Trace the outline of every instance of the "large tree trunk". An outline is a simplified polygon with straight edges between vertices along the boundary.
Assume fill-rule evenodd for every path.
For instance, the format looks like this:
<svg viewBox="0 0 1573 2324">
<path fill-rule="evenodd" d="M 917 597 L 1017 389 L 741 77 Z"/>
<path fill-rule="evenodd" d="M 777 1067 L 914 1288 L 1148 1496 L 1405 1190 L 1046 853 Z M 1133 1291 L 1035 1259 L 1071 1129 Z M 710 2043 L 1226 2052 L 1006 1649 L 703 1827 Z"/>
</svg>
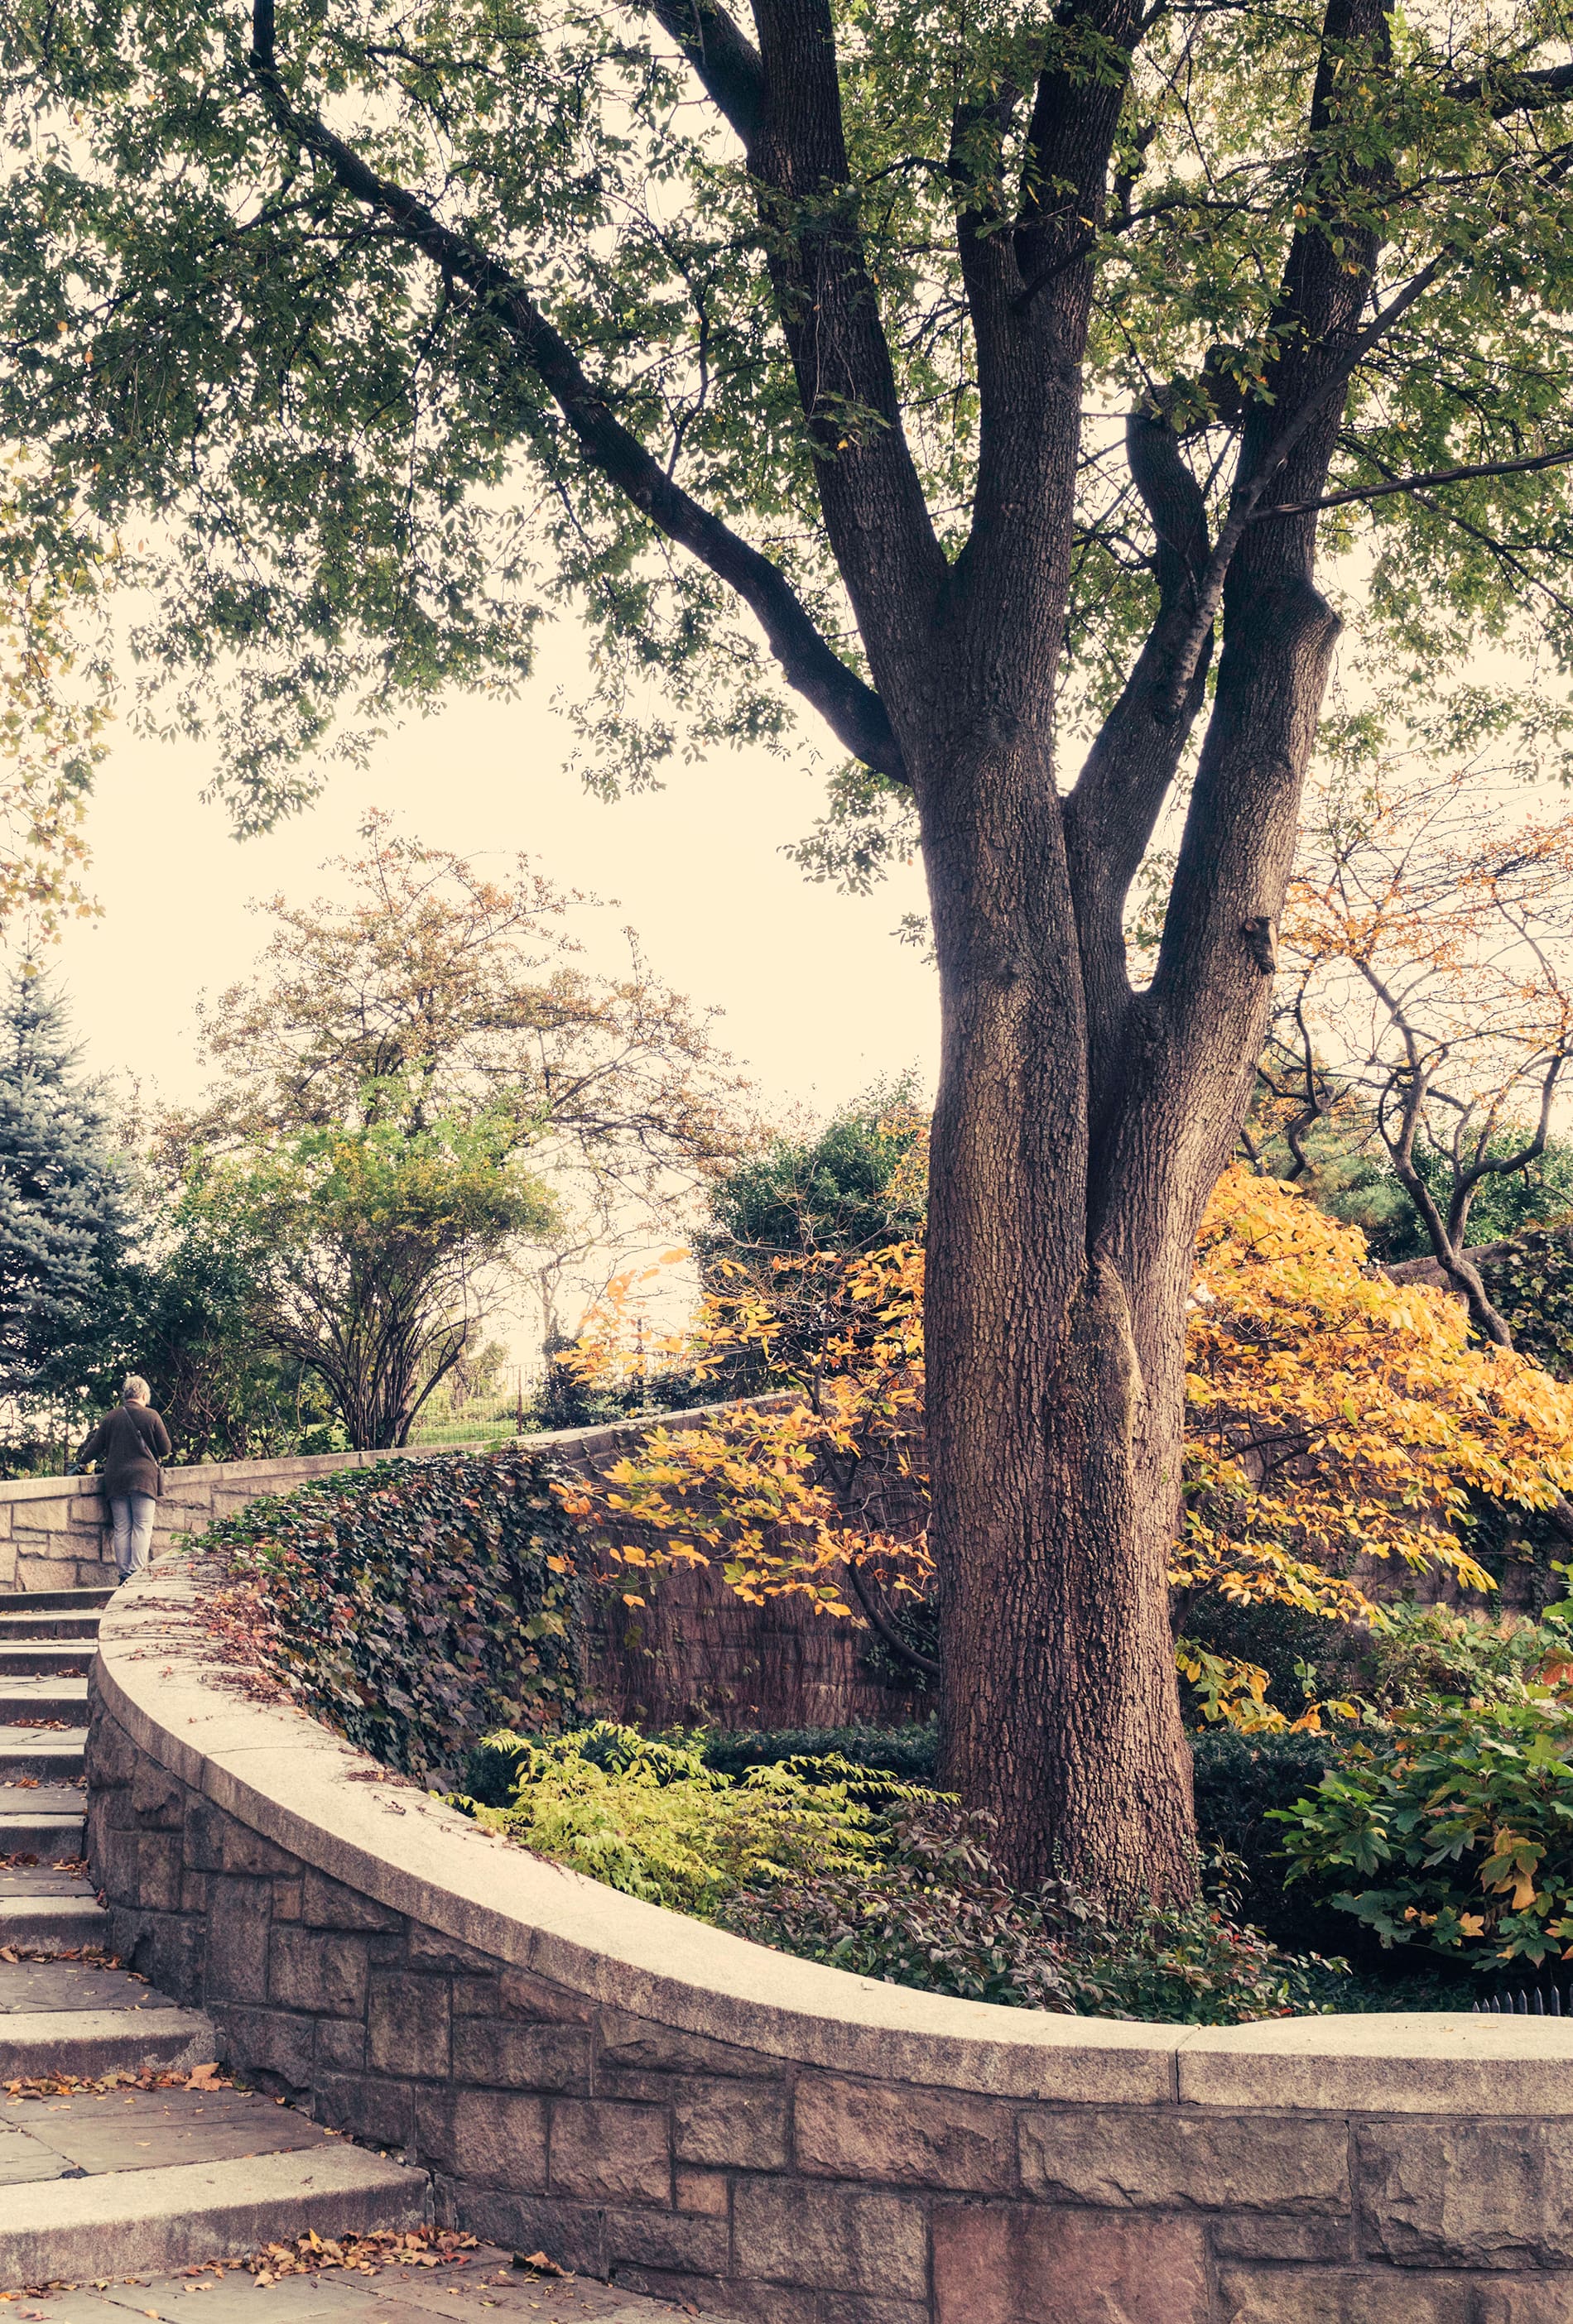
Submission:
<svg viewBox="0 0 1573 2324">
<path fill-rule="evenodd" d="M 958 739 L 916 770 L 942 991 L 944 1051 L 932 1141 L 926 1327 L 933 1537 L 943 1596 L 942 1763 L 946 1784 L 995 1815 L 1001 1857 L 1018 1881 L 1037 1882 L 1060 1868 L 1106 1898 L 1181 1897 L 1195 1885 L 1194 1821 L 1168 1612 L 1167 1569 L 1180 1515 L 1187 1303 L 1197 1227 L 1246 1110 L 1269 1009 L 1273 934 L 1291 863 L 1300 784 L 1312 746 L 1337 622 L 1309 582 L 1246 568 L 1237 590 L 1158 972 L 1151 990 L 1101 1010 L 1080 962 L 1098 957 L 1097 931 L 1078 927 L 1075 881 L 1046 742 L 1032 737 Z"/>
<path fill-rule="evenodd" d="M 1166 1538 L 1144 1509 L 1133 1471 L 1143 1389 L 1125 1292 L 1115 1267 L 1087 1248 L 1087 1052 L 1059 806 L 1046 751 L 1025 737 L 1009 747 L 992 738 L 947 752 L 924 840 L 942 985 L 943 1057 L 932 1139 L 926 1328 L 933 1526 L 943 1597 L 942 1765 L 946 1784 L 996 1816 L 1001 1855 L 1019 1878 L 1047 1877 L 1057 1859 L 1102 1890 L 1129 1886 L 1135 1867 L 1161 1892 L 1189 1884 L 1189 1784 L 1165 1612 Z"/>
</svg>

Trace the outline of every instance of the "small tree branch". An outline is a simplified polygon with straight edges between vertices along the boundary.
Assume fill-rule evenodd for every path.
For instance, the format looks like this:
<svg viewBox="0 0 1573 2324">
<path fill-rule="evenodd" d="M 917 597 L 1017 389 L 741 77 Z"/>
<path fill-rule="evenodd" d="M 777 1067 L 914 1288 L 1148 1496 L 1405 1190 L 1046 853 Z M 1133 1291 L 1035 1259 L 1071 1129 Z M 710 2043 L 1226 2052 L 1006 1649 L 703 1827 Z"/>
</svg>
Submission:
<svg viewBox="0 0 1573 2324">
<path fill-rule="evenodd" d="M 1266 446 L 1250 473 L 1236 480 L 1228 511 L 1198 589 L 1195 613 L 1175 650 L 1172 665 L 1154 699 L 1154 715 L 1163 720 L 1177 716 L 1219 608 L 1234 554 L 1256 512 L 1269 483 L 1328 404 L 1345 392 L 1360 362 L 1431 286 L 1445 267 L 1450 254 L 1441 251 L 1387 303 L 1301 400 Z"/>
<path fill-rule="evenodd" d="M 938 1660 L 924 1655 L 906 1643 L 867 1588 L 855 1561 L 849 1561 L 847 1571 L 858 1602 L 869 1623 L 888 1650 L 898 1658 L 932 1679 L 938 1680 L 941 1674 L 941 1666 Z"/>
<path fill-rule="evenodd" d="M 1573 446 L 1555 451 L 1513 460 L 1457 466 L 1416 475 L 1372 485 L 1343 489 L 1313 501 L 1255 508 L 1251 521 L 1305 514 L 1398 493 L 1486 477 L 1538 471 L 1573 461 Z"/>
<path fill-rule="evenodd" d="M 1486 99 L 1493 118 L 1502 119 L 1515 112 L 1531 110 L 1560 102 L 1573 96 L 1573 65 L 1522 71 L 1507 71 L 1490 78 L 1480 78 L 1446 87 L 1442 94 L 1456 102 L 1468 104 Z"/>
</svg>

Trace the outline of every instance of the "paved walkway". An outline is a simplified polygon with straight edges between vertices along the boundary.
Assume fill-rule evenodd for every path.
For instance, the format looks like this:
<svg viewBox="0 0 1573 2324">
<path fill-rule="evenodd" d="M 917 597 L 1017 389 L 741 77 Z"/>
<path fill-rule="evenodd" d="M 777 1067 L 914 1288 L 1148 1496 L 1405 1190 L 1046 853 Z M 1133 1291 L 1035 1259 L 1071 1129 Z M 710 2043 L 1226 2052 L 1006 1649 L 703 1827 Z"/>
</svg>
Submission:
<svg viewBox="0 0 1573 2324">
<path fill-rule="evenodd" d="M 256 2273 L 221 2265 L 311 2235 L 332 2239 L 421 2230 L 430 2207 L 426 2175 L 326 2129 L 290 2105 L 229 2084 L 218 2068 L 219 2038 L 204 2013 L 182 2008 L 106 1955 L 106 1918 L 86 1874 L 84 1758 L 87 1679 L 104 1591 L 0 1596 L 0 2324 L 127 2324 L 131 2317 L 257 2324 L 429 2324 L 435 2314 L 491 2324 L 653 2324 L 678 2312 L 664 2304 L 578 2278 L 564 2282 L 512 2264 L 510 2254 L 487 2247 L 428 2264 L 430 2247 L 405 2246 L 408 2264 L 377 2256 L 374 2273 L 331 2268 L 259 2284 Z"/>
</svg>

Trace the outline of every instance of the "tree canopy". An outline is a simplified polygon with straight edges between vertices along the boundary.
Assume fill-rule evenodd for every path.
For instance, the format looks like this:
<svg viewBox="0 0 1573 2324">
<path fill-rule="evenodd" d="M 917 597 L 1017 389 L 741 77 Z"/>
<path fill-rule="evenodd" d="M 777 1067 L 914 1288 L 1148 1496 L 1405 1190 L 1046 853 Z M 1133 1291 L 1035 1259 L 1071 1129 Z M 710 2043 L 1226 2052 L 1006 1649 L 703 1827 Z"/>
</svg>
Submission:
<svg viewBox="0 0 1573 2324">
<path fill-rule="evenodd" d="M 690 1179 L 729 1145 L 728 1103 L 739 1084 L 713 1044 L 711 1019 L 652 974 L 630 930 L 626 974 L 595 976 L 582 964 L 572 916 L 588 899 L 561 890 L 523 855 L 497 869 L 398 833 L 386 815 L 373 813 L 362 826 L 363 853 L 324 867 L 338 874 L 338 893 L 299 902 L 276 895 L 261 908 L 271 929 L 253 972 L 203 1006 L 202 1048 L 217 1074 L 204 1108 L 177 1125 L 178 1139 L 219 1146 L 396 1119 L 418 1134 L 440 1116 L 506 1113 L 542 1161 L 588 1172 L 617 1195 L 648 1197 L 676 1170 Z"/>
<path fill-rule="evenodd" d="M 199 1166 L 189 1200 L 193 1209 L 245 1256 L 254 1329 L 261 1342 L 307 1366 L 326 1384 L 354 1446 L 403 1445 L 423 1403 L 476 1339 L 484 1314 L 495 1298 L 497 1272 L 513 1244 L 551 1226 L 551 1194 L 520 1157 L 515 1124 L 504 1114 L 440 1116 L 417 1130 L 397 1119 L 300 1132 L 257 1151 Z"/>
<path fill-rule="evenodd" d="M 347 713 L 346 743 L 394 703 L 522 678 L 541 613 L 568 603 L 597 630 L 601 693 L 586 739 L 606 779 L 647 778 L 675 740 L 779 734 L 789 715 L 771 659 L 868 775 L 841 779 L 849 816 L 904 776 L 902 749 L 867 685 L 832 548 L 868 493 L 903 510 L 910 552 L 933 585 L 953 565 L 984 592 L 1017 586 L 994 549 L 1029 514 L 985 456 L 985 409 L 1000 381 L 995 308 L 1032 309 L 1072 269 L 1089 304 L 1078 513 L 1065 623 L 1071 722 L 1098 719 L 1119 694 L 1156 604 L 1153 538 L 1187 555 L 1145 469 L 1189 461 L 1217 544 L 1161 682 L 1183 691 L 1230 549 L 1272 502 L 1270 463 L 1233 464 L 1243 429 L 1268 429 L 1306 324 L 1284 309 L 1283 254 L 1346 281 L 1359 317 L 1328 394 L 1282 429 L 1333 428 L 1324 538 L 1334 551 L 1362 543 L 1364 636 L 1415 706 L 1483 633 L 1573 641 L 1559 573 L 1573 546 L 1561 427 L 1569 399 L 1565 27 L 1552 5 L 1338 13 L 1259 6 L 967 10 L 890 0 L 829 15 L 762 7 L 755 41 L 721 9 L 665 1 L 588 16 L 572 5 L 198 6 L 195 0 L 17 0 L 0 38 L 9 143 L 0 430 L 31 449 L 14 485 L 22 512 L 50 512 L 60 565 L 113 537 L 154 597 L 137 635 L 152 716 L 218 725 L 225 787 L 244 825 L 265 822 L 311 780 L 298 769 Z M 791 70 L 839 83 L 817 132 L 798 122 L 779 84 Z M 821 270 L 840 311 L 810 388 L 810 289 Z M 1077 176 L 1111 142 L 1112 198 Z M 1308 141 L 1305 97 L 1319 61 L 1323 85 Z"/>
</svg>

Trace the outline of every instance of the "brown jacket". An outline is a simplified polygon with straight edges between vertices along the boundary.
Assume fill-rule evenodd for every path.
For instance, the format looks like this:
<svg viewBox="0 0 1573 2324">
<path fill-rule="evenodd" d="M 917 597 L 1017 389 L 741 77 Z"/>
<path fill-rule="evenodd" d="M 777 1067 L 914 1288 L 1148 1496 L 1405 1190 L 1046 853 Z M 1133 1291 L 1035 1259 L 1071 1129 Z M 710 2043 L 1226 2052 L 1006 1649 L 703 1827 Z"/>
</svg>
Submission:
<svg viewBox="0 0 1573 2324">
<path fill-rule="evenodd" d="M 98 1423 L 81 1447 L 78 1457 L 79 1464 L 97 1458 L 104 1494 L 110 1499 L 144 1493 L 158 1499 L 164 1487 L 159 1462 L 173 1450 L 162 1417 L 148 1406 L 121 1406 Z"/>
</svg>

